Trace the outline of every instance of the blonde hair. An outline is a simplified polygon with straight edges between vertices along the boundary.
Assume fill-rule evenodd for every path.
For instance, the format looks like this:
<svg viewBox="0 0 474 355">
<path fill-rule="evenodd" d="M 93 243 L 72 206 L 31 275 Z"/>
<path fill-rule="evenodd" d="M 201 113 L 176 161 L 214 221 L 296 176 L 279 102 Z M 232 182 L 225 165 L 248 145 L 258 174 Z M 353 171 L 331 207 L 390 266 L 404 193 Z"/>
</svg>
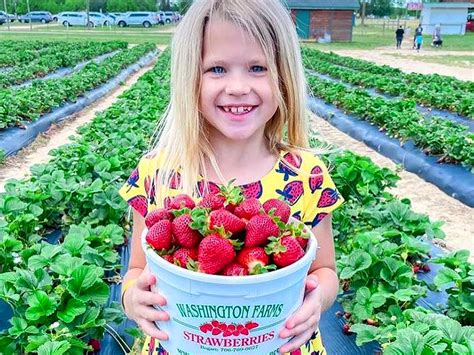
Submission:
<svg viewBox="0 0 474 355">
<path fill-rule="evenodd" d="M 158 162 L 159 170 L 155 177 L 158 204 L 162 203 L 172 180 L 179 185 L 180 190 L 193 196 L 198 196 L 197 184 L 201 177 L 207 181 L 206 159 L 210 164 L 224 184 L 225 182 L 208 139 L 206 122 L 199 112 L 199 104 L 201 77 L 201 63 L 204 31 L 206 24 L 214 18 L 233 22 L 256 39 L 262 48 L 267 60 L 269 72 L 277 94 L 278 109 L 265 128 L 264 134 L 268 141 L 270 150 L 276 153 L 282 150 L 294 151 L 298 148 L 309 148 L 308 137 L 306 103 L 306 83 L 299 45 L 294 24 L 289 13 L 280 0 L 195 0 L 179 24 L 173 39 L 171 49 L 171 86 L 170 103 L 159 124 L 155 134 L 153 150 L 161 156 Z M 176 180 L 173 174 L 179 166 L 180 178 Z M 283 142 L 284 129 L 287 130 L 287 142 Z"/>
</svg>

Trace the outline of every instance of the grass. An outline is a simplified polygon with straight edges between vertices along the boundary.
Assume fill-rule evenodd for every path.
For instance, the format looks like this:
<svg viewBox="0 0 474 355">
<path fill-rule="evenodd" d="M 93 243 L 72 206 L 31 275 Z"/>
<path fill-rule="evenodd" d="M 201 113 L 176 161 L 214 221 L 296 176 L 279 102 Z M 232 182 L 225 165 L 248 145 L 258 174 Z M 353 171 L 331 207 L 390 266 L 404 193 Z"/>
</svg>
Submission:
<svg viewBox="0 0 474 355">
<path fill-rule="evenodd" d="M 114 26 L 107 28 L 100 27 L 89 29 L 82 27 L 67 28 L 59 24 L 34 24 L 31 31 L 29 24 L 13 23 L 10 32 L 5 25 L 0 27 L 0 38 L 4 39 L 21 40 L 35 39 L 40 40 L 60 40 L 71 41 L 84 40 L 105 41 L 118 39 L 137 44 L 150 41 L 163 45 L 169 44 L 171 39 L 174 25 L 156 26 L 148 29 L 141 27 L 133 27 L 121 28 Z M 354 27 L 352 42 L 333 43 L 323 44 L 317 43 L 313 40 L 305 41 L 309 46 L 320 49 L 327 50 L 354 49 L 370 50 L 380 47 L 395 47 L 394 33 L 396 25 L 395 21 L 390 26 L 368 21 L 364 27 L 359 24 Z M 459 35 L 447 35 L 443 36 L 444 43 L 441 51 L 474 51 L 474 31 L 463 36 Z M 431 41 L 431 36 L 427 35 L 424 39 L 425 45 L 423 51 L 440 51 L 440 49 L 432 48 L 428 45 Z M 415 22 L 407 24 L 414 32 Z M 402 20 L 401 25 L 405 24 Z"/>
<path fill-rule="evenodd" d="M 29 24 L 15 24 L 9 32 L 6 26 L 0 27 L 0 38 L 7 40 L 32 40 L 55 41 L 101 41 L 122 40 L 134 44 L 138 44 L 146 42 L 152 42 L 161 45 L 166 45 L 170 43 L 172 36 L 172 25 L 160 26 L 156 26 L 151 28 L 135 27 L 120 28 L 115 26 L 109 27 L 99 27 L 90 29 L 83 27 L 73 27 L 67 28 L 58 24 L 49 24 L 43 25 L 33 24 L 34 28 L 30 30 Z"/>
</svg>

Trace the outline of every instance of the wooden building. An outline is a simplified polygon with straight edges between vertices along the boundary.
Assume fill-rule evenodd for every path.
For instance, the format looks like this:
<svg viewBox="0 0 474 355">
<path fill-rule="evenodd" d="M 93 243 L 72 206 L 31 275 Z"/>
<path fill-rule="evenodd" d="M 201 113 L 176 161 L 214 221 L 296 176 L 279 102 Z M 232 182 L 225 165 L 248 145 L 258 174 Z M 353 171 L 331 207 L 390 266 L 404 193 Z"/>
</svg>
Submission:
<svg viewBox="0 0 474 355">
<path fill-rule="evenodd" d="M 292 17 L 297 27 L 297 31 L 300 38 L 304 39 L 329 40 L 334 42 L 351 41 L 354 19 L 354 11 L 359 9 L 359 0 L 283 0 L 291 11 Z"/>
</svg>

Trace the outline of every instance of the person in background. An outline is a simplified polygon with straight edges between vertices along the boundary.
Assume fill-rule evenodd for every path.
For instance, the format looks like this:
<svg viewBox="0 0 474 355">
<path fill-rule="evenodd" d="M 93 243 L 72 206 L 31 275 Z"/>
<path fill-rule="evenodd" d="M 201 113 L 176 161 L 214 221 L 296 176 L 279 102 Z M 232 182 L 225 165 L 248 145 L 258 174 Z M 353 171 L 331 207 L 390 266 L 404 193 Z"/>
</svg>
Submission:
<svg viewBox="0 0 474 355">
<path fill-rule="evenodd" d="M 441 46 L 443 42 L 441 36 L 441 25 L 439 24 L 437 24 L 433 33 L 432 42 L 431 46 L 439 47 Z"/>
<path fill-rule="evenodd" d="M 415 30 L 413 44 L 413 48 L 414 50 L 417 46 L 416 39 L 417 35 L 422 35 L 423 31 L 423 29 L 420 23 L 417 28 Z"/>
<path fill-rule="evenodd" d="M 421 33 L 419 34 L 417 34 L 415 38 L 416 48 L 417 52 L 419 52 L 421 48 L 423 41 L 423 37 Z"/>
<path fill-rule="evenodd" d="M 396 31 L 396 48 L 399 49 L 401 48 L 401 45 L 403 38 L 405 32 L 402 26 L 400 26 Z"/>
</svg>

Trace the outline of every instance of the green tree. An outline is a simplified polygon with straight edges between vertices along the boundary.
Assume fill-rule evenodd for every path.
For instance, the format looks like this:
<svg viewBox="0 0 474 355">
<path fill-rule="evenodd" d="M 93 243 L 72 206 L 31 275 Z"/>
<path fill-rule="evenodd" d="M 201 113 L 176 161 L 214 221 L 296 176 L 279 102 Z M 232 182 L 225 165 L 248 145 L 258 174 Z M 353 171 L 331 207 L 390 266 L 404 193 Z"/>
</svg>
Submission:
<svg viewBox="0 0 474 355">
<path fill-rule="evenodd" d="M 185 14 L 191 5 L 193 1 L 194 0 L 180 0 L 176 5 L 176 11 L 183 15 Z"/>
<path fill-rule="evenodd" d="M 369 14 L 373 14 L 373 15 L 382 17 L 383 16 L 390 16 L 392 12 L 392 7 L 391 0 L 370 0 L 372 1 L 368 4 L 366 13 Z"/>
</svg>

